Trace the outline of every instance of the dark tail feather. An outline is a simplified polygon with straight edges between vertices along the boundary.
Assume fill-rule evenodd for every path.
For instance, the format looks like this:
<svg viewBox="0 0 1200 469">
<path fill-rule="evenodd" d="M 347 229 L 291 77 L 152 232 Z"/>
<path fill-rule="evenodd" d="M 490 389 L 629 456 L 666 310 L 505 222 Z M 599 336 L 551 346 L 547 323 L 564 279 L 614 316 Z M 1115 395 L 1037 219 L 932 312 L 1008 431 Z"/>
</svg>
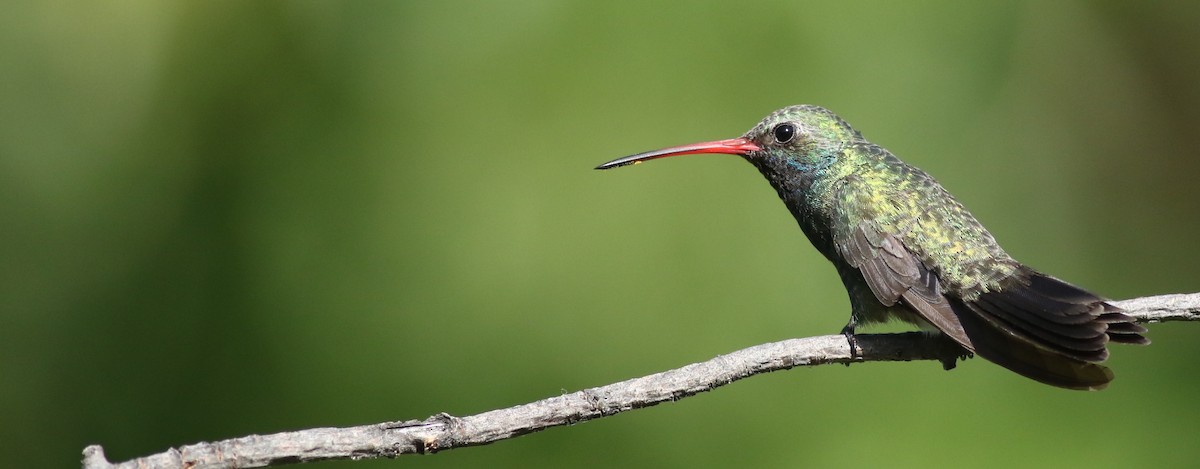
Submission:
<svg viewBox="0 0 1200 469">
<path fill-rule="evenodd" d="M 1105 313 L 1101 315 L 1099 319 L 1107 323 L 1107 334 L 1111 342 L 1141 345 L 1146 345 L 1150 344 L 1150 340 L 1142 335 L 1148 331 L 1145 327 L 1135 322 L 1133 318 L 1127 315 L 1120 308 L 1104 302 Z"/>
<path fill-rule="evenodd" d="M 1044 383 L 1071 389 L 1103 389 L 1113 378 L 1112 371 L 1098 364 L 1108 357 L 1107 342 L 1148 344 L 1149 340 L 1141 335 L 1147 331 L 1121 310 L 1094 294 L 1024 267 L 1011 282 L 998 290 L 986 292 L 969 301 L 955 301 L 954 308 L 977 354 L 1015 372 Z"/>
<path fill-rule="evenodd" d="M 955 310 L 968 310 L 959 314 L 960 321 L 966 334 L 971 340 L 976 354 L 981 357 L 1031 379 L 1047 384 L 1059 387 L 1078 390 L 1097 390 L 1105 388 L 1113 378 L 1113 374 L 1107 367 L 1066 357 L 1038 346 L 1033 342 L 996 326 L 982 315 L 960 302 L 956 302 Z"/>
</svg>

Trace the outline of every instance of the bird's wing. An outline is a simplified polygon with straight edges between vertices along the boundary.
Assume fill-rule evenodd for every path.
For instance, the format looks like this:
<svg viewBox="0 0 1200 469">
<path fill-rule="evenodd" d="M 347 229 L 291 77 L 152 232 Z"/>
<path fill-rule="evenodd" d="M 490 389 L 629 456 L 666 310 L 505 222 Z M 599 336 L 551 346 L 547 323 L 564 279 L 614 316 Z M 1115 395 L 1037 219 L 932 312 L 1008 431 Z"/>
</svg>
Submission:
<svg viewBox="0 0 1200 469">
<path fill-rule="evenodd" d="M 1110 340 L 1129 343 L 1149 343 L 1141 334 L 1145 329 L 1115 307 L 1092 294 L 1022 266 L 994 290 L 985 290 L 970 298 L 944 294 L 938 274 L 923 262 L 919 246 L 910 246 L 905 243 L 903 216 L 913 216 L 896 207 L 907 194 L 877 185 L 871 186 L 851 176 L 844 179 L 840 188 L 834 192 L 832 238 L 835 248 L 845 262 L 859 271 L 876 298 L 887 307 L 901 302 L 966 349 L 1020 374 L 1051 385 L 1074 389 L 1102 389 L 1113 379 L 1112 371 L 1096 363 L 1107 358 L 1106 343 Z"/>
<path fill-rule="evenodd" d="M 851 176 L 837 192 L 838 220 L 834 223 L 833 240 L 838 253 L 851 266 L 859 270 L 876 298 L 887 307 L 901 301 L 942 332 L 969 350 L 974 352 L 974 347 L 947 298 L 942 293 L 938 277 L 895 235 L 880 224 L 875 216 L 870 193 L 852 186 L 858 182 Z"/>
</svg>

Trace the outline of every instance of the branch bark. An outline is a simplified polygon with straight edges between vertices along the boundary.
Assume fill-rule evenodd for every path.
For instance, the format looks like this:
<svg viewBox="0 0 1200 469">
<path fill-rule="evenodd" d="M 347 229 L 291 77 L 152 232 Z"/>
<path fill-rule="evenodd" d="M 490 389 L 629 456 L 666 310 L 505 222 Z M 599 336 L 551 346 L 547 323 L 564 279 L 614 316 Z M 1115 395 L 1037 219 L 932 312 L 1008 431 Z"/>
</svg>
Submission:
<svg viewBox="0 0 1200 469">
<path fill-rule="evenodd" d="M 680 368 L 516 406 L 459 418 L 443 413 L 421 420 L 398 421 L 344 428 L 319 428 L 187 445 L 149 456 L 114 464 L 107 460 L 100 445 L 91 445 L 84 449 L 83 469 L 148 468 L 246 468 L 335 459 L 363 459 L 429 453 L 461 447 L 482 445 L 553 427 L 586 421 L 695 395 L 753 375 L 803 366 L 878 361 L 940 360 L 950 369 L 962 349 L 937 335 L 912 332 L 895 334 L 865 334 L 856 336 L 857 348 L 853 350 L 843 335 L 831 335 L 787 340 L 754 346 Z M 1113 302 L 1141 322 L 1200 321 L 1200 293 L 1146 297 Z"/>
</svg>

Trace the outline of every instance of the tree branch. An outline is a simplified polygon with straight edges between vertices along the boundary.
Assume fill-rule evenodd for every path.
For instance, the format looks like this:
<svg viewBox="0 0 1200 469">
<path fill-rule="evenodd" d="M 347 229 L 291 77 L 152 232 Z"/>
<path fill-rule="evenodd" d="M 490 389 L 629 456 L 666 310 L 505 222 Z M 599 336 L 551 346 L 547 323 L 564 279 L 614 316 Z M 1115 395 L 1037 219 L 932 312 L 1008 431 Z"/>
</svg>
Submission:
<svg viewBox="0 0 1200 469">
<path fill-rule="evenodd" d="M 411 420 L 342 428 L 320 428 L 180 446 L 164 452 L 116 464 L 108 462 L 99 444 L 84 448 L 84 469 L 137 468 L 245 468 L 334 459 L 390 458 L 404 454 L 422 454 L 462 447 L 482 445 L 553 427 L 587 421 L 694 395 L 753 375 L 803 366 L 874 361 L 940 360 L 950 369 L 962 349 L 938 335 L 912 332 L 895 334 L 865 334 L 856 336 L 857 347 L 853 351 L 843 335 L 831 335 L 787 340 L 755 346 L 673 370 L 461 418 L 442 413 L 421 421 Z M 1141 322 L 1200 321 L 1200 293 L 1146 297 L 1113 302 Z"/>
</svg>

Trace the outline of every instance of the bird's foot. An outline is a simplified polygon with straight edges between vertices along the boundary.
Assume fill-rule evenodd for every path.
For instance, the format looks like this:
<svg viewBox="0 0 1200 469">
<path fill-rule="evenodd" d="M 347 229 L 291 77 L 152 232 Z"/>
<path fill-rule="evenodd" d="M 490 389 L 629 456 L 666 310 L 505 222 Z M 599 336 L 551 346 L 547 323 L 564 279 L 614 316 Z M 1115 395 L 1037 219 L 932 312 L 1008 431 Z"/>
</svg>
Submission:
<svg viewBox="0 0 1200 469">
<path fill-rule="evenodd" d="M 972 353 L 945 335 L 940 333 L 931 333 L 933 340 L 938 340 L 940 345 L 938 355 L 943 368 L 948 371 L 955 368 L 958 360 L 965 360 L 974 356 Z"/>
<path fill-rule="evenodd" d="M 851 361 L 856 361 L 860 358 L 859 349 L 860 351 L 855 335 L 855 325 L 853 320 L 841 330 L 840 334 L 846 338 L 850 349 Z M 851 362 L 848 362 L 844 365 L 849 366 Z"/>
</svg>

